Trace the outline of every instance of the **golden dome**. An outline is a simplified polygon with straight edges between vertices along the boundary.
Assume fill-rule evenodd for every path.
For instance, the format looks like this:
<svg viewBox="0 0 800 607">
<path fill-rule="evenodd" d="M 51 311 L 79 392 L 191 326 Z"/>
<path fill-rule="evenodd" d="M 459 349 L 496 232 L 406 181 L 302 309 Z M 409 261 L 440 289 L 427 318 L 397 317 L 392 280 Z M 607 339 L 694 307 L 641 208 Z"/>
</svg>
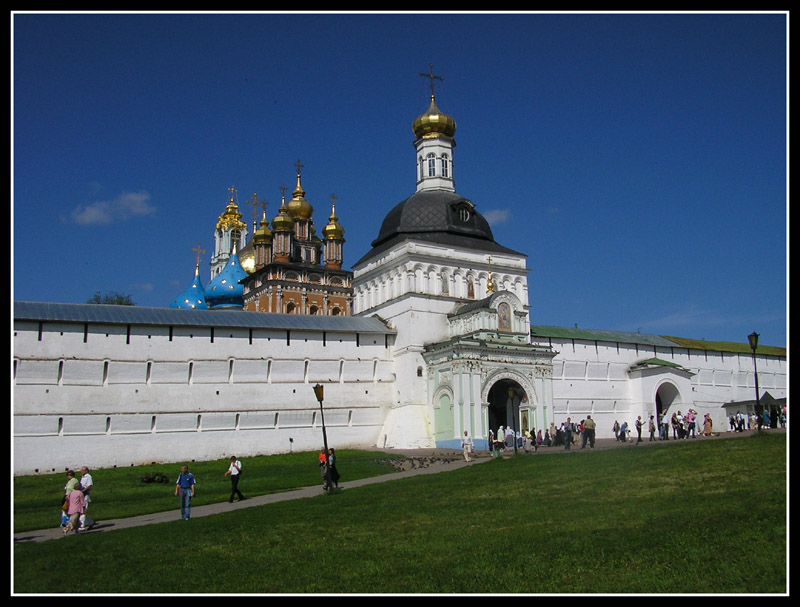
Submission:
<svg viewBox="0 0 800 607">
<path fill-rule="evenodd" d="M 425 113 L 414 120 L 412 127 L 415 137 L 420 138 L 427 136 L 441 134 L 450 137 L 454 136 L 456 129 L 456 122 L 452 117 L 440 111 L 436 105 L 434 96 L 431 94 L 431 103 L 426 113 Z"/>
<path fill-rule="evenodd" d="M 254 243 L 252 239 L 239 251 L 238 255 L 241 268 L 248 274 L 252 274 L 255 270 L 255 260 Z"/>
<path fill-rule="evenodd" d="M 266 213 L 264 213 L 258 230 L 256 230 L 253 236 L 253 241 L 256 243 L 267 243 L 271 241 L 272 237 L 272 233 L 269 227 L 269 223 L 266 217 Z"/>
<path fill-rule="evenodd" d="M 322 229 L 323 237 L 327 240 L 341 240 L 344 236 L 344 230 L 338 222 L 338 218 L 335 213 L 335 203 L 332 203 L 332 211 L 329 219 L 329 223 Z"/>
<path fill-rule="evenodd" d="M 288 211 L 284 198 L 282 198 L 281 205 L 277 216 L 273 220 L 272 225 L 274 231 L 293 231 L 294 222 Z"/>
<path fill-rule="evenodd" d="M 293 197 L 287 206 L 287 209 L 290 216 L 295 219 L 310 219 L 313 213 L 313 207 L 305 198 L 305 192 L 301 185 L 300 174 L 298 171 L 297 178 L 297 184 L 295 189 L 293 192 Z"/>
<path fill-rule="evenodd" d="M 231 195 L 225 211 L 220 215 L 216 228 L 224 230 L 234 228 L 239 229 L 246 228 L 246 224 L 242 220 L 242 214 L 238 210 L 238 206 L 235 201 L 233 193 L 235 190 L 230 187 Z"/>
</svg>

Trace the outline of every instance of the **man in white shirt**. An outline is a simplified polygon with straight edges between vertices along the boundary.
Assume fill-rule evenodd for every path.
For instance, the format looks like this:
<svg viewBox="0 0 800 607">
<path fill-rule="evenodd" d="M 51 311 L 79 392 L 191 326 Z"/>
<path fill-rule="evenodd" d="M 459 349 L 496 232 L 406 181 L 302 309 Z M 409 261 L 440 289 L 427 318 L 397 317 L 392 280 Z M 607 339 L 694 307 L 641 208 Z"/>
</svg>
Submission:
<svg viewBox="0 0 800 607">
<path fill-rule="evenodd" d="M 464 436 L 461 441 L 462 450 L 465 458 L 466 463 L 471 461 L 471 452 L 473 448 L 473 443 L 472 439 L 467 430 L 464 431 Z"/>
<path fill-rule="evenodd" d="M 82 476 L 80 482 L 80 486 L 81 490 L 84 495 L 84 503 L 83 514 L 79 517 L 80 523 L 80 531 L 87 530 L 94 526 L 95 522 L 87 517 L 88 506 L 91 501 L 90 495 L 93 488 L 93 480 L 88 468 L 85 466 L 81 468 Z"/>
<path fill-rule="evenodd" d="M 231 495 L 229 499 L 229 503 L 233 502 L 234 495 L 238 495 L 240 501 L 244 500 L 245 498 L 238 488 L 238 484 L 241 472 L 242 464 L 234 455 L 230 457 L 231 463 L 228 470 L 223 474 L 226 476 L 230 475 L 231 479 L 232 491 Z"/>
</svg>

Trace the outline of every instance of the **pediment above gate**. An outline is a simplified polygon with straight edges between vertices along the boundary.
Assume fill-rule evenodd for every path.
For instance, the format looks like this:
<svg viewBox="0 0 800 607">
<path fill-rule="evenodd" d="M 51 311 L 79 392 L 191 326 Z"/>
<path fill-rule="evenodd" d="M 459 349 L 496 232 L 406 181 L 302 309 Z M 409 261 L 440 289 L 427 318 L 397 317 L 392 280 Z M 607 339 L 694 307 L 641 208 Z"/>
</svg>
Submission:
<svg viewBox="0 0 800 607">
<path fill-rule="evenodd" d="M 527 342 L 528 330 L 527 313 L 523 304 L 515 294 L 509 291 L 499 291 L 490 295 L 483 299 L 461 305 L 452 313 L 448 317 L 451 337 L 474 334 L 478 332 L 492 332 L 507 339 L 511 336 L 524 336 Z"/>
<path fill-rule="evenodd" d="M 650 375 L 654 374 L 673 373 L 683 377 L 688 378 L 696 374 L 676 363 L 657 358 L 650 358 L 637 361 L 630 366 L 628 370 L 629 375 L 634 375 L 645 374 Z"/>
</svg>

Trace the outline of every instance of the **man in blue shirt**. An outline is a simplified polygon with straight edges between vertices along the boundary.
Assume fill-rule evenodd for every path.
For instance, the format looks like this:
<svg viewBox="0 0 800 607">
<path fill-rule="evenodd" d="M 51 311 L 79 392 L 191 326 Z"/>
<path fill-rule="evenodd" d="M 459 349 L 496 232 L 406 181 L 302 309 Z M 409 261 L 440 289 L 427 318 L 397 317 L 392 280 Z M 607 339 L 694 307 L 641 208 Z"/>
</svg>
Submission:
<svg viewBox="0 0 800 607">
<path fill-rule="evenodd" d="M 176 482 L 175 495 L 180 497 L 181 513 L 181 520 L 187 520 L 190 518 L 190 510 L 191 500 L 194 496 L 195 492 L 195 477 L 188 470 L 188 466 L 184 464 L 181 468 L 181 472 Z"/>
</svg>

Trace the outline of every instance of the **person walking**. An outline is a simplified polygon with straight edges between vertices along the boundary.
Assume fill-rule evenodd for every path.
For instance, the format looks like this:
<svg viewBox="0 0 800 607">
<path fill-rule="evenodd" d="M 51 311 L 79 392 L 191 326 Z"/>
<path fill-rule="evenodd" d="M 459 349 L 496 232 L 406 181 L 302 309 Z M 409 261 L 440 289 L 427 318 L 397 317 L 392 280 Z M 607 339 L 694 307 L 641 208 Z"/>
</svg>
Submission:
<svg viewBox="0 0 800 607">
<path fill-rule="evenodd" d="M 582 447 L 580 448 L 585 448 L 587 441 L 590 445 L 590 448 L 594 448 L 595 444 L 596 424 L 589 414 L 583 424 L 584 430 L 582 437 Z"/>
<path fill-rule="evenodd" d="M 79 518 L 80 524 L 80 530 L 84 531 L 91 528 L 95 525 L 95 521 L 90 518 L 88 514 L 88 508 L 89 504 L 92 500 L 91 495 L 93 488 L 93 479 L 87 466 L 83 466 L 81 469 L 82 476 L 80 482 L 81 490 L 84 496 L 84 504 L 83 511 Z"/>
<path fill-rule="evenodd" d="M 325 491 L 329 489 L 329 470 L 327 462 L 328 457 L 326 452 L 324 448 L 320 452 L 318 459 L 323 486 L 323 490 Z"/>
<path fill-rule="evenodd" d="M 69 521 L 63 530 L 64 536 L 73 530 L 76 533 L 83 531 L 79 522 L 80 518 L 85 512 L 86 505 L 85 496 L 79 485 L 72 489 L 68 497 L 68 506 L 67 513 Z"/>
<path fill-rule="evenodd" d="M 238 488 L 238 484 L 241 474 L 242 464 L 235 455 L 232 455 L 230 459 L 231 461 L 230 465 L 224 476 L 231 476 L 231 494 L 229 499 L 229 503 L 234 502 L 234 495 L 238 495 L 239 501 L 246 499 Z"/>
<path fill-rule="evenodd" d="M 461 440 L 461 446 L 464 457 L 466 462 L 471 462 L 471 454 L 473 447 L 473 441 L 467 429 L 466 431 L 465 429 L 463 438 Z"/>
<path fill-rule="evenodd" d="M 338 472 L 336 461 L 336 456 L 334 448 L 330 448 L 328 455 L 328 463 L 330 470 L 330 481 L 336 489 L 338 486 L 338 482 L 340 478 L 340 474 Z"/>
<path fill-rule="evenodd" d="M 571 417 L 568 417 L 564 425 L 564 438 L 565 450 L 569 450 L 572 442 L 572 438 L 574 431 L 574 425 L 571 421 Z"/>
<path fill-rule="evenodd" d="M 642 442 L 641 434 L 643 423 L 641 419 L 641 416 L 638 416 L 635 422 L 635 426 L 637 434 L 637 439 L 636 443 L 639 444 L 638 443 Z"/>
<path fill-rule="evenodd" d="M 703 431 L 703 436 L 711 436 L 713 432 L 713 423 L 709 413 L 706 413 L 704 418 Z"/>
<path fill-rule="evenodd" d="M 656 424 L 655 419 L 653 415 L 651 415 L 649 421 L 649 441 L 652 442 L 656 440 L 655 438 Z"/>
<path fill-rule="evenodd" d="M 196 480 L 192 473 L 190 473 L 187 465 L 183 465 L 176 483 L 175 492 L 175 496 L 179 496 L 180 500 L 180 504 L 181 520 L 190 520 L 190 515 L 191 501 L 195 494 L 195 488 Z"/>
</svg>

